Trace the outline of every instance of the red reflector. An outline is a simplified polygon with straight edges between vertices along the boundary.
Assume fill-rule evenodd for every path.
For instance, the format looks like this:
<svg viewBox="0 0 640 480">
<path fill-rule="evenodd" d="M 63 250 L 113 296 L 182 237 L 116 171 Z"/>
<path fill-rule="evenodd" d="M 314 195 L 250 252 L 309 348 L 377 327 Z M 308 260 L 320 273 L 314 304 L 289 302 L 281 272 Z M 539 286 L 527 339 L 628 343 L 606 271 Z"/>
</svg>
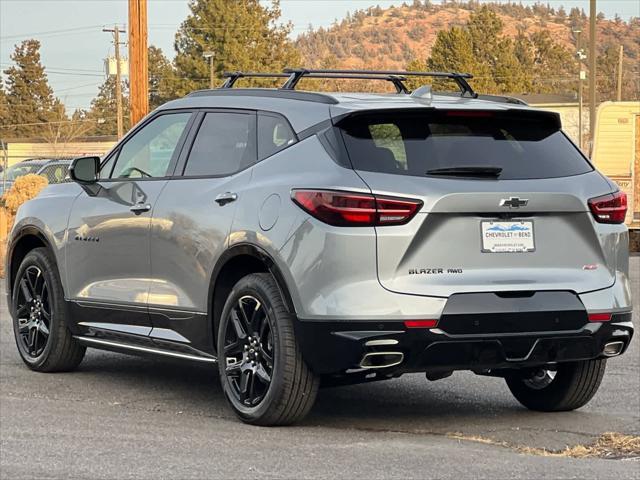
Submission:
<svg viewBox="0 0 640 480">
<path fill-rule="evenodd" d="M 611 313 L 595 313 L 591 314 L 588 314 L 588 320 L 591 322 L 603 322 L 610 321 L 611 319 Z"/>
<path fill-rule="evenodd" d="M 438 320 L 409 320 L 404 322 L 405 327 L 408 328 L 433 328 L 437 326 Z"/>
<path fill-rule="evenodd" d="M 322 190 L 294 190 L 291 197 L 295 203 L 314 217 L 323 222 L 335 226 L 375 226 L 398 225 L 407 223 L 422 206 L 422 202 L 418 200 L 376 196 L 368 194 L 349 192 Z"/>
<path fill-rule="evenodd" d="M 589 207 L 597 222 L 601 223 L 616 224 L 624 223 L 627 211 L 627 197 L 625 193 L 621 191 L 620 191 L 588 200 Z"/>
</svg>

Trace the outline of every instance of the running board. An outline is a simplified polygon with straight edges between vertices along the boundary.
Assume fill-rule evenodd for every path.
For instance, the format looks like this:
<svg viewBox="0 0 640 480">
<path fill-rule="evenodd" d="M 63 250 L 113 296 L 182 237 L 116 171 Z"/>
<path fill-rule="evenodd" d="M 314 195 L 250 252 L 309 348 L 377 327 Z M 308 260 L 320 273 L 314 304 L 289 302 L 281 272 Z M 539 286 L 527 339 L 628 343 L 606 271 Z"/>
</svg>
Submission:
<svg viewBox="0 0 640 480">
<path fill-rule="evenodd" d="M 170 357 L 174 358 L 204 362 L 209 363 L 217 363 L 217 358 L 193 355 L 184 353 L 175 352 L 159 349 L 128 344 L 88 337 L 78 336 L 74 336 L 75 339 L 90 346 L 121 349 Z"/>
</svg>

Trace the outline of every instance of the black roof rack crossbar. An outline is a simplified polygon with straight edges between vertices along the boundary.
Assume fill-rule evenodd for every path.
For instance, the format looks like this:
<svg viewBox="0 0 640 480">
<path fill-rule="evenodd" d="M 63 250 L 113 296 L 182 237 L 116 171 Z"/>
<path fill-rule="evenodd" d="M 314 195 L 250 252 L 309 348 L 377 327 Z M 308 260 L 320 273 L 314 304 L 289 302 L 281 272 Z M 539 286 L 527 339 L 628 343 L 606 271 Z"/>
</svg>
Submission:
<svg viewBox="0 0 640 480">
<path fill-rule="evenodd" d="M 319 79 L 345 79 L 368 80 L 384 80 L 392 83 L 396 89 L 397 93 L 410 93 L 404 83 L 406 81 L 406 77 L 395 75 L 385 75 L 383 76 L 375 74 L 360 73 L 352 74 L 319 73 L 312 72 L 313 73 L 303 74 L 304 78 Z M 295 89 L 296 84 L 303 76 L 293 78 L 294 74 L 287 75 L 290 79 L 280 88 L 290 90 Z M 288 87 L 289 82 L 295 82 L 292 87 Z"/>
<path fill-rule="evenodd" d="M 327 73 L 302 73 L 306 78 L 345 79 L 376 80 L 384 80 L 393 83 L 398 93 L 409 93 L 405 85 L 406 77 L 394 75 L 383 75 L 364 73 L 367 71 L 362 71 L 362 73 L 350 74 L 339 74 L 331 72 Z M 289 90 L 295 89 L 285 86 L 290 83 L 294 74 L 288 72 L 284 73 L 243 72 L 239 71 L 234 72 L 225 72 L 221 75 L 227 80 L 218 88 L 233 88 L 236 82 L 242 78 L 287 78 L 289 79 L 282 88 Z M 294 87 L 300 79 L 296 71 Z"/>
<path fill-rule="evenodd" d="M 357 71 L 351 71 L 347 70 L 343 71 L 325 70 L 327 71 L 299 69 L 284 69 L 289 78 L 281 88 L 287 90 L 293 90 L 302 77 L 308 78 L 325 79 L 347 79 L 370 80 L 384 80 L 392 83 L 396 89 L 397 93 L 410 93 L 405 84 L 406 77 L 394 74 L 384 75 L 365 70 Z"/>
<path fill-rule="evenodd" d="M 219 88 L 232 88 L 237 81 L 241 78 L 288 78 L 290 75 L 286 73 L 274 73 L 252 72 L 246 72 L 236 71 L 234 72 L 223 72 L 222 77 L 227 79 L 225 81 Z"/>
<path fill-rule="evenodd" d="M 466 95 L 472 98 L 477 98 L 477 93 L 472 89 L 467 80 L 473 78 L 473 75 L 467 73 L 447 72 L 418 72 L 383 70 L 350 70 L 286 68 L 283 73 L 289 74 L 289 78 L 281 88 L 287 90 L 294 90 L 297 84 L 303 77 L 322 78 L 358 78 L 358 76 L 363 75 L 368 79 L 380 79 L 393 82 L 397 89 L 398 93 L 410 93 L 403 82 L 409 76 L 415 76 L 439 78 L 447 78 L 455 81 L 460 89 L 462 97 Z"/>
</svg>

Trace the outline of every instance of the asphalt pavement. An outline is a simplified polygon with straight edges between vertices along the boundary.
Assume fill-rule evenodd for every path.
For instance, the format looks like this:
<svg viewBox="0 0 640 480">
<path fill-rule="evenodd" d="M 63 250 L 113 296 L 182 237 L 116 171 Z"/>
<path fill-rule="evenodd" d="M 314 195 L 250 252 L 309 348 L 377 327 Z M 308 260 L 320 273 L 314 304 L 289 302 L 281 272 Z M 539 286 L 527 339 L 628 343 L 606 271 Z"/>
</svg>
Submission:
<svg viewBox="0 0 640 480">
<path fill-rule="evenodd" d="M 241 424 L 226 406 L 214 368 L 139 358 L 90 350 L 77 372 L 60 374 L 38 374 L 26 369 L 16 351 L 4 295 L 0 295 L 0 478 L 89 478 L 93 479 L 152 478 L 368 478 L 492 478 L 591 478 L 640 479 L 640 459 L 568 458 L 522 453 L 523 446 L 554 451 L 577 445 L 589 445 L 605 432 L 640 435 L 640 346 L 636 337 L 625 356 L 612 359 L 597 396 L 579 411 L 548 414 L 530 412 L 514 401 L 503 380 L 459 371 L 449 378 L 430 383 L 419 373 L 389 381 L 357 386 L 321 389 L 315 408 L 303 424 L 284 428 L 258 428 Z M 640 306 L 640 257 L 635 256 L 631 264 L 635 304 Z M 637 310 L 633 322 L 639 324 Z"/>
</svg>

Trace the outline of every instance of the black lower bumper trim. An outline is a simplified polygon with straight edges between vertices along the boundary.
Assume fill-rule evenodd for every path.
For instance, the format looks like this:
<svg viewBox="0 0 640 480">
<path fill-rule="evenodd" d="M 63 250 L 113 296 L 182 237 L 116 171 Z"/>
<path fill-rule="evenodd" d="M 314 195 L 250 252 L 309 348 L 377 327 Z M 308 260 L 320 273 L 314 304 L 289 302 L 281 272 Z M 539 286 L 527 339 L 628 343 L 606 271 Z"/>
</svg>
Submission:
<svg viewBox="0 0 640 480">
<path fill-rule="evenodd" d="M 450 334 L 480 334 L 557 331 L 568 331 L 580 329 L 588 320 L 584 306 L 576 294 L 568 291 L 540 291 L 542 292 L 465 293 L 452 295 L 448 300 L 438 324 L 439 328 Z"/>
<path fill-rule="evenodd" d="M 478 371 L 496 369 L 528 367 L 554 363 L 584 360 L 601 357 L 605 344 L 615 341 L 623 341 L 625 351 L 633 335 L 631 313 L 614 315 L 610 322 L 584 324 L 575 331 L 546 331 L 502 334 L 468 335 L 450 335 L 438 329 L 405 329 L 402 321 L 375 322 L 301 321 L 296 322 L 296 333 L 305 360 L 314 372 L 321 375 L 340 375 L 357 368 L 365 353 L 379 351 L 389 351 L 402 352 L 405 360 L 398 366 L 376 370 L 389 375 L 423 371 L 471 370 Z M 389 342 L 377 342 L 373 340 L 386 340 Z"/>
</svg>

